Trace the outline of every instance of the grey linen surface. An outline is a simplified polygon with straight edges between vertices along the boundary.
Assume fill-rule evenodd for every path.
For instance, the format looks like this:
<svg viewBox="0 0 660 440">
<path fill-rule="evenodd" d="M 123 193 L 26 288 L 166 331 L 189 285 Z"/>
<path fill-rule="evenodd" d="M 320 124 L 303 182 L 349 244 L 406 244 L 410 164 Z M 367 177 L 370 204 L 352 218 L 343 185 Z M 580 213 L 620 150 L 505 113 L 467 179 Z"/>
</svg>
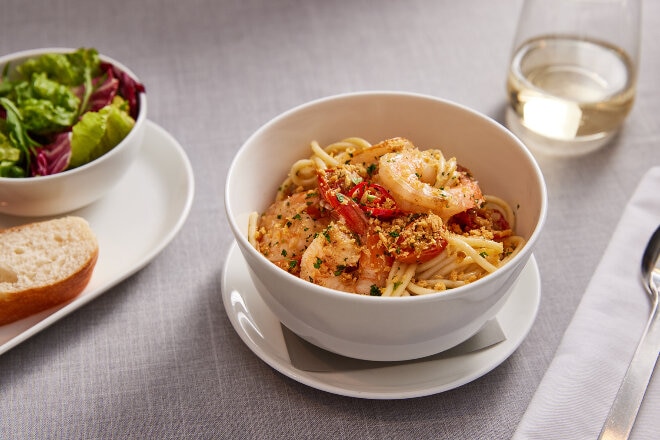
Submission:
<svg viewBox="0 0 660 440">
<path fill-rule="evenodd" d="M 549 212 L 546 229 L 535 254 L 542 278 L 542 299 L 538 317 L 528 337 L 509 359 L 480 379 L 442 394 L 410 400 L 374 401 L 344 397 L 319 391 L 283 376 L 264 363 L 243 344 L 229 322 L 221 301 L 220 274 L 233 239 L 224 217 L 223 192 L 228 165 L 243 141 L 257 128 L 281 112 L 312 99 L 345 92 L 368 90 L 401 90 L 429 94 L 459 102 L 502 122 L 507 59 L 521 0 L 450 0 L 368 1 L 238 0 L 46 1 L 0 0 L 0 54 L 41 47 L 93 47 L 129 66 L 145 83 L 149 97 L 149 118 L 170 132 L 185 147 L 196 175 L 196 197 L 189 219 L 179 234 L 151 264 L 89 304 L 0 356 L 0 438 L 329 438 L 392 439 L 431 438 L 507 439 L 513 434 L 555 352 L 628 200 L 645 170 L 660 163 L 660 54 L 655 43 L 660 40 L 660 1 L 645 1 L 638 99 L 622 133 L 613 144 L 589 156 L 571 159 L 538 158 L 548 184 Z"/>
</svg>

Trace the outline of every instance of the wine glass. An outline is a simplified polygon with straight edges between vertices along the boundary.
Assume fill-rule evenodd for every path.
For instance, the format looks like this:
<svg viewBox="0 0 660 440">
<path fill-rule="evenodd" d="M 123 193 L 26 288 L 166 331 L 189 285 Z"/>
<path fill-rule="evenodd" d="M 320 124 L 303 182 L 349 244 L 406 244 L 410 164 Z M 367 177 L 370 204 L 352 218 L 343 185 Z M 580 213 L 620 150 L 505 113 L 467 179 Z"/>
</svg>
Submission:
<svg viewBox="0 0 660 440">
<path fill-rule="evenodd" d="M 524 0 L 513 45 L 507 80 L 508 104 L 506 118 L 507 126 L 525 142 L 531 150 L 554 155 L 575 155 L 591 152 L 608 143 L 620 129 L 631 109 L 635 98 L 640 42 L 641 0 Z"/>
</svg>

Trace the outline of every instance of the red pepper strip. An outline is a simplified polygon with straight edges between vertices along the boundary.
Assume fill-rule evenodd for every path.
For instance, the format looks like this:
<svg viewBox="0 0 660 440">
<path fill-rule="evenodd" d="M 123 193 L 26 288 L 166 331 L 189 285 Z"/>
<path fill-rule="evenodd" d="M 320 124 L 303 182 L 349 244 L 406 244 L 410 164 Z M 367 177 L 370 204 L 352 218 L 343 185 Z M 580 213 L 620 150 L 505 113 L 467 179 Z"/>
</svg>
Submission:
<svg viewBox="0 0 660 440">
<path fill-rule="evenodd" d="M 334 210 L 346 221 L 346 225 L 355 233 L 362 235 L 367 232 L 368 220 L 358 204 L 351 198 L 343 194 L 337 189 L 331 189 L 326 178 L 324 171 L 319 171 L 317 178 L 320 193 L 324 200 L 329 203 Z"/>
<path fill-rule="evenodd" d="M 361 209 L 370 215 L 382 219 L 389 219 L 399 214 L 395 201 L 389 193 L 386 188 L 380 185 L 363 181 L 358 184 L 350 190 L 348 195 L 358 203 Z"/>
</svg>

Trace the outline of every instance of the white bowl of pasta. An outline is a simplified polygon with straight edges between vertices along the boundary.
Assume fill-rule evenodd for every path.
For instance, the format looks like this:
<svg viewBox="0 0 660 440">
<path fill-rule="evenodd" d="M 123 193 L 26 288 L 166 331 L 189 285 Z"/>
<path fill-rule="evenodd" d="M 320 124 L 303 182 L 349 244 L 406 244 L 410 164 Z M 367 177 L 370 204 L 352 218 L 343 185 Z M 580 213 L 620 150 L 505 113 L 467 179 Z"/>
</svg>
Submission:
<svg viewBox="0 0 660 440">
<path fill-rule="evenodd" d="M 265 124 L 244 143 L 231 164 L 226 183 L 225 204 L 228 219 L 255 286 L 266 304 L 285 326 L 313 344 L 344 356 L 379 361 L 396 361 L 424 357 L 455 346 L 476 333 L 504 305 L 520 273 L 531 256 L 546 217 L 547 199 L 543 176 L 532 155 L 521 142 L 500 124 L 461 105 L 423 95 L 395 92 L 362 92 L 329 97 L 296 107 Z"/>
</svg>

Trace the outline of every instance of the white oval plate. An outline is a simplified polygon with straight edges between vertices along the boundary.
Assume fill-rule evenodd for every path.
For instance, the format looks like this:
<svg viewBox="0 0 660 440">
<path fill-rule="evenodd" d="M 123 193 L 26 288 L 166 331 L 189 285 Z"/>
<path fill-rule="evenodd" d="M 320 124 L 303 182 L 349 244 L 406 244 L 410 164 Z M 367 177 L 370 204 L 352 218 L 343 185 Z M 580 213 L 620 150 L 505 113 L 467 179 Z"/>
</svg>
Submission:
<svg viewBox="0 0 660 440">
<path fill-rule="evenodd" d="M 85 218 L 97 236 L 99 243 L 99 258 L 90 282 L 81 294 L 67 303 L 21 320 L 0 327 L 0 355 L 79 308 L 144 267 L 166 247 L 182 227 L 189 213 L 194 196 L 194 180 L 192 168 L 184 150 L 175 138 L 155 123 L 146 120 L 145 138 L 138 158 L 115 188 L 102 199 L 84 208 L 69 213 Z M 0 229 L 38 220 L 0 215 Z"/>
<path fill-rule="evenodd" d="M 235 242 L 229 252 L 222 276 L 222 293 L 224 306 L 234 328 L 243 341 L 256 355 L 273 368 L 296 381 L 321 390 L 345 396 L 375 399 L 400 399 L 418 397 L 444 392 L 472 381 L 489 372 L 509 357 L 523 341 L 535 320 L 540 302 L 540 275 L 534 255 L 530 258 L 507 302 L 496 317 L 506 336 L 506 340 L 483 350 L 453 357 L 406 363 L 400 363 L 369 369 L 329 372 L 317 372 L 303 371 L 293 367 L 290 361 L 279 322 L 261 299 L 251 281 L 246 264 Z"/>
</svg>

